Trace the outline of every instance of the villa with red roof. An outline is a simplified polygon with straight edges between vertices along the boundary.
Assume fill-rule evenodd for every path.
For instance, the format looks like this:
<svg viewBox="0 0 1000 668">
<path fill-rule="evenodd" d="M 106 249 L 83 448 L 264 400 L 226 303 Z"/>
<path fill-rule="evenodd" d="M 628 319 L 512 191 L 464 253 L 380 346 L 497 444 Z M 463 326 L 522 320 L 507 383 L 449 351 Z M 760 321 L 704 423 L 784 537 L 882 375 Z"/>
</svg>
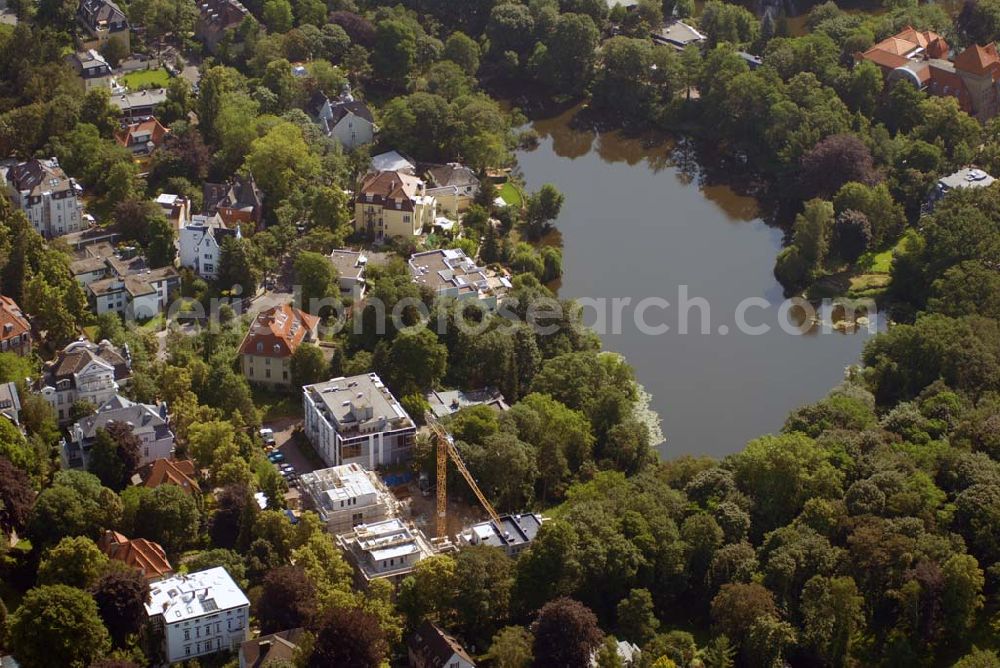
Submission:
<svg viewBox="0 0 1000 668">
<path fill-rule="evenodd" d="M 275 388 L 291 388 L 290 359 L 303 342 L 317 342 L 319 318 L 286 304 L 260 312 L 240 346 L 241 369 L 246 378 L 253 384 Z"/>
<path fill-rule="evenodd" d="M 964 111 L 984 122 L 1000 112 L 1000 94 L 997 83 L 1000 79 L 1000 56 L 995 45 L 973 45 L 951 58 L 951 48 L 943 37 L 932 31 L 918 31 L 909 26 L 903 31 L 880 42 L 864 52 L 855 55 L 855 61 L 868 60 L 881 68 L 889 85 L 899 80 L 905 80 L 932 95 L 955 97 Z"/>
<path fill-rule="evenodd" d="M 162 547 L 158 543 L 142 538 L 129 539 L 119 532 L 107 530 L 98 542 L 98 547 L 110 558 L 124 563 L 140 570 L 147 580 L 155 580 L 172 573 L 172 568 Z"/>
</svg>

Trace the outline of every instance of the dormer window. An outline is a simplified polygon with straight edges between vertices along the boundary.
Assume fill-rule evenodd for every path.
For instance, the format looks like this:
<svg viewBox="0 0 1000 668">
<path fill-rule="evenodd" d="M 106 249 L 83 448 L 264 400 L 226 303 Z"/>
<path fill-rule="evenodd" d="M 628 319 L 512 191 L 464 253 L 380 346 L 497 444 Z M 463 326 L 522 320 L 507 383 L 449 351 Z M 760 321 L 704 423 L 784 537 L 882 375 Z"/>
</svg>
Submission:
<svg viewBox="0 0 1000 668">
<path fill-rule="evenodd" d="M 263 351 L 263 344 L 262 342 L 258 342 L 256 347 L 258 353 L 262 353 Z"/>
</svg>

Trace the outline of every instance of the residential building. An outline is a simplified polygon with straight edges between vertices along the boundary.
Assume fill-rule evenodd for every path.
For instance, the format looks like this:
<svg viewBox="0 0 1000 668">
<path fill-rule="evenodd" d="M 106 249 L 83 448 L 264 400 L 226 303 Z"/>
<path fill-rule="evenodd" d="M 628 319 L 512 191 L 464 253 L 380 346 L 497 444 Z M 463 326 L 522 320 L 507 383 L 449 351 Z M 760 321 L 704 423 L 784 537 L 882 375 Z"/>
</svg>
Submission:
<svg viewBox="0 0 1000 668">
<path fill-rule="evenodd" d="M 400 171 L 383 171 L 365 176 L 360 182 L 355 201 L 355 229 L 366 233 L 372 238 L 379 241 L 399 236 L 408 237 L 419 235 L 424 227 L 432 225 L 436 216 L 436 203 L 434 198 L 426 195 L 426 185 L 423 180 Z"/>
<path fill-rule="evenodd" d="M 932 31 L 918 31 L 908 25 L 903 31 L 878 43 L 863 53 L 855 53 L 855 61 L 867 60 L 879 66 L 890 85 L 899 80 L 906 81 L 932 95 L 955 97 L 962 109 L 984 122 L 997 114 L 1000 109 L 1000 58 L 995 45 L 971 45 L 950 59 L 951 48 L 942 36 Z"/>
<path fill-rule="evenodd" d="M 293 665 L 299 642 L 305 631 L 301 628 L 297 628 L 266 635 L 243 642 L 240 647 L 239 654 L 239 668 L 262 668 L 272 664 Z"/>
<path fill-rule="evenodd" d="M 145 606 L 151 628 L 161 635 L 164 655 L 168 663 L 175 663 L 224 650 L 236 651 L 247 638 L 249 622 L 249 600 L 222 566 L 185 575 L 178 575 L 150 584 L 150 600 Z"/>
<path fill-rule="evenodd" d="M 458 641 L 432 622 L 425 620 L 417 628 L 407 641 L 407 650 L 410 668 L 475 668 L 475 663 L 470 656 Z"/>
<path fill-rule="evenodd" d="M 199 16 L 195 25 L 195 35 L 197 40 L 206 46 L 209 51 L 214 53 L 220 41 L 230 32 L 236 29 L 249 14 L 247 8 L 237 0 L 200 0 L 198 4 Z"/>
<path fill-rule="evenodd" d="M 340 377 L 325 382 L 303 387 L 304 417 L 305 433 L 323 460 L 330 466 L 357 463 L 371 470 L 377 467 L 397 464 L 411 458 L 416 425 L 376 373 L 347 377 Z"/>
<path fill-rule="evenodd" d="M 75 254 L 75 259 L 70 262 L 70 271 L 81 287 L 86 288 L 94 282 L 107 277 L 109 273 L 108 260 L 116 255 L 117 251 L 109 242 L 101 241 L 100 242 L 82 247 Z"/>
<path fill-rule="evenodd" d="M 156 459 L 153 463 L 144 467 L 140 477 L 144 486 L 150 488 L 156 488 L 163 484 L 172 484 L 181 488 L 185 493 L 190 494 L 200 493 L 200 488 L 195 477 L 195 469 L 194 462 L 190 460 L 164 459 Z"/>
<path fill-rule="evenodd" d="M 334 249 L 330 256 L 331 262 L 338 273 L 340 290 L 343 293 L 349 294 L 356 300 L 362 299 L 366 289 L 365 275 L 368 261 L 367 255 L 363 252 L 346 249 Z"/>
<path fill-rule="evenodd" d="M 16 302 L 12 298 L 0 294 L 0 352 L 13 352 L 22 356 L 30 354 L 32 346 L 31 324 Z"/>
<path fill-rule="evenodd" d="M 70 427 L 62 449 L 62 468 L 87 468 L 89 451 L 97 441 L 97 432 L 108 427 L 112 423 L 126 424 L 141 443 L 139 453 L 139 466 L 147 465 L 158 459 L 171 457 L 174 450 L 174 435 L 170 428 L 166 403 L 159 406 L 137 403 L 121 396 L 116 396 L 98 408 L 95 414 L 82 418 Z"/>
<path fill-rule="evenodd" d="M 96 47 L 111 39 L 123 42 L 127 52 L 130 52 L 129 25 L 125 14 L 118 4 L 112 0 L 81 0 L 76 14 L 78 22 L 92 38 L 90 46 Z"/>
<path fill-rule="evenodd" d="M 112 69 L 103 56 L 95 49 L 82 50 L 67 56 L 66 60 L 76 71 L 83 83 L 85 92 L 95 88 L 111 89 L 114 79 Z"/>
<path fill-rule="evenodd" d="M 145 157 L 150 155 L 155 149 L 161 145 L 170 131 L 154 117 L 141 121 L 127 124 L 115 133 L 115 138 L 118 143 L 128 149 L 135 157 Z"/>
<path fill-rule="evenodd" d="M 375 523 L 396 515 L 398 510 L 396 502 L 392 494 L 375 473 L 367 470 L 359 464 L 353 463 L 300 474 L 300 484 L 307 507 L 315 510 L 332 534 L 344 533 L 361 524 Z"/>
<path fill-rule="evenodd" d="M 46 363 L 41 376 L 33 387 L 34 391 L 42 395 L 53 408 L 60 424 L 68 424 L 70 417 L 70 410 L 75 401 L 86 401 L 96 406 L 103 405 L 118 394 L 120 388 L 131 378 L 131 358 L 127 345 L 120 351 L 105 339 L 98 344 L 82 339 L 70 344 L 56 355 L 55 359 Z"/>
<path fill-rule="evenodd" d="M 211 216 L 218 213 L 227 227 L 233 227 L 242 222 L 252 223 L 259 228 L 263 219 L 263 196 L 251 174 L 246 176 L 236 175 L 229 182 L 221 184 L 205 183 L 203 189 L 204 213 Z"/>
<path fill-rule="evenodd" d="M 402 172 L 412 175 L 416 175 L 416 165 L 412 160 L 393 150 L 373 156 L 370 163 L 369 173 L 374 173 L 386 171 L 393 171 Z"/>
<path fill-rule="evenodd" d="M 503 515 L 499 517 L 501 524 L 499 528 L 493 520 L 488 520 L 474 525 L 458 535 L 458 545 L 486 545 L 501 548 L 510 557 L 514 557 L 530 545 L 541 527 L 544 520 L 541 516 L 533 513 Z"/>
<path fill-rule="evenodd" d="M 201 277 L 211 280 L 217 279 L 220 267 L 222 244 L 226 237 L 242 238 L 239 224 L 233 229 L 227 227 L 219 215 L 210 216 L 193 216 L 190 222 L 179 229 L 179 262 L 182 267 L 190 268 Z"/>
<path fill-rule="evenodd" d="M 413 254 L 408 263 L 415 282 L 430 287 L 439 297 L 452 297 L 458 300 L 477 300 L 488 309 L 495 309 L 502 297 L 512 286 L 506 277 L 492 275 L 485 267 L 479 267 L 460 249 L 438 249 Z"/>
<path fill-rule="evenodd" d="M 112 105 L 118 108 L 121 116 L 128 122 L 144 120 L 153 116 L 156 106 L 167 101 L 167 93 L 165 88 L 120 93 L 112 95 L 110 101 Z"/>
<path fill-rule="evenodd" d="M 306 105 L 306 111 L 320 127 L 326 135 L 337 139 L 345 150 L 352 150 L 363 145 L 370 144 L 373 140 L 376 129 L 370 109 L 362 102 L 355 100 L 348 89 L 338 97 L 331 101 L 321 90 L 315 90 Z"/>
<path fill-rule="evenodd" d="M 84 214 L 83 217 L 87 226 L 79 232 L 69 233 L 62 237 L 61 241 L 74 251 L 79 252 L 86 248 L 102 243 L 106 243 L 111 244 L 115 243 L 120 235 L 116 228 L 100 228 L 93 226 L 94 220 L 90 214 Z"/>
<path fill-rule="evenodd" d="M 156 580 L 172 573 L 172 567 L 163 548 L 158 543 L 142 538 L 129 539 L 118 531 L 106 530 L 97 543 L 101 551 L 111 559 L 122 562 L 141 571 L 147 580 Z"/>
<path fill-rule="evenodd" d="M 291 386 L 290 360 L 295 351 L 304 343 L 318 341 L 318 331 L 319 318 L 287 304 L 271 308 L 257 315 L 239 349 L 241 369 L 246 378 L 255 385 L 286 388 Z"/>
<path fill-rule="evenodd" d="M 109 312 L 118 313 L 130 319 L 147 320 L 166 310 L 172 294 L 180 288 L 180 275 L 173 266 L 150 269 L 144 257 L 124 252 L 106 258 L 107 273 L 105 277 L 88 284 L 87 289 L 97 315 Z"/>
<path fill-rule="evenodd" d="M 161 208 L 164 214 L 173 227 L 176 232 L 182 229 L 191 219 L 191 201 L 187 198 L 174 194 L 164 193 L 157 196 L 155 201 Z"/>
<path fill-rule="evenodd" d="M 424 396 L 430 406 L 431 410 L 437 418 L 445 418 L 468 406 L 485 405 L 499 412 L 507 411 L 509 407 L 500 391 L 492 387 L 486 387 L 478 390 L 466 391 L 457 389 L 453 390 L 430 391 Z"/>
<path fill-rule="evenodd" d="M 7 418 L 16 426 L 20 426 L 20 414 L 21 406 L 16 383 L 12 382 L 0 383 L 0 414 Z"/>
<path fill-rule="evenodd" d="M 939 179 L 930 194 L 924 208 L 925 213 L 933 209 L 934 204 L 946 195 L 950 191 L 958 189 L 971 189 L 987 187 L 995 182 L 995 178 L 984 171 L 974 167 L 966 167 L 954 173 Z"/>
<path fill-rule="evenodd" d="M 679 51 L 683 50 L 689 45 L 701 46 L 705 42 L 706 36 L 690 25 L 678 19 L 669 19 L 657 30 L 653 31 L 651 37 L 655 43 L 670 46 Z"/>
<path fill-rule="evenodd" d="M 6 180 L 13 192 L 13 200 L 26 214 L 34 229 L 46 238 L 50 238 L 84 229 L 82 195 L 84 189 L 72 178 L 68 177 L 54 157 L 46 160 L 32 159 L 9 168 L 6 174 Z"/>
<path fill-rule="evenodd" d="M 413 570 L 418 562 L 437 553 L 435 547 L 417 527 L 396 517 L 379 522 L 356 526 L 348 533 L 337 536 L 337 542 L 355 568 L 359 585 L 365 585 L 375 579 L 388 579 L 397 583 Z"/>
<path fill-rule="evenodd" d="M 425 173 L 428 182 L 427 195 L 435 197 L 440 212 L 447 213 L 454 216 L 464 212 L 469 208 L 480 191 L 480 181 L 473 170 L 459 163 L 450 163 L 443 165 L 434 165 L 427 169 Z"/>
</svg>

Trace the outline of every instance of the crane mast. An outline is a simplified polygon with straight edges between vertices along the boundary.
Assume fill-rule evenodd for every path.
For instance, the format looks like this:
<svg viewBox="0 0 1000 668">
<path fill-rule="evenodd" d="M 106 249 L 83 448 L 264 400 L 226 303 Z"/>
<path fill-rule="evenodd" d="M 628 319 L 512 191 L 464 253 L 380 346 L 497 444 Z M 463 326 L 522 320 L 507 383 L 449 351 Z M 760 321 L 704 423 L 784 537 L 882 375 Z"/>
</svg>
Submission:
<svg viewBox="0 0 1000 668">
<path fill-rule="evenodd" d="M 428 412 L 425 420 L 435 437 L 436 447 L 436 536 L 440 538 L 445 536 L 447 532 L 447 461 L 451 459 L 499 531 L 503 527 L 498 514 L 481 490 L 468 470 L 457 449 L 451 436 L 440 424 L 432 413 Z"/>
</svg>

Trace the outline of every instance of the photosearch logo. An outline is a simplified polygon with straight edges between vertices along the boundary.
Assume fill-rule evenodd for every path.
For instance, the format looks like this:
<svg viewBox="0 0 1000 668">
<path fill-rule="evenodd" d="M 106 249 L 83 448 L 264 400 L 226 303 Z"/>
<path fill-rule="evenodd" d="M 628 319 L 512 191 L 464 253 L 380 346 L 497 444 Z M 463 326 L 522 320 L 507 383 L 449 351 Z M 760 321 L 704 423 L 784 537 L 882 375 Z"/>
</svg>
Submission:
<svg viewBox="0 0 1000 668">
<path fill-rule="evenodd" d="M 691 295 L 688 285 L 679 285 L 671 299 L 661 296 L 585 297 L 566 301 L 542 295 L 524 299 L 512 294 L 494 303 L 477 299 L 441 299 L 431 304 L 417 297 L 405 297 L 390 305 L 373 296 L 348 304 L 338 297 L 303 299 L 301 286 L 295 286 L 288 304 L 321 317 L 320 335 L 325 338 L 344 332 L 380 335 L 414 326 L 429 327 L 443 337 L 454 328 L 474 337 L 496 328 L 508 332 L 525 325 L 538 336 L 551 336 L 570 328 L 582 327 L 603 336 L 635 331 L 647 336 L 726 336 L 730 335 L 765 336 L 776 329 L 793 336 L 861 331 L 878 332 L 880 315 L 873 299 L 826 299 L 816 302 L 797 297 L 774 302 L 759 296 L 746 297 L 731 307 L 713 309 L 709 299 Z M 194 322 L 213 325 L 238 324 L 242 315 L 268 309 L 253 309 L 251 301 L 242 299 L 237 285 L 229 296 L 209 299 L 207 307 L 197 300 L 183 299 L 172 302 L 167 310 L 167 322 Z"/>
</svg>

